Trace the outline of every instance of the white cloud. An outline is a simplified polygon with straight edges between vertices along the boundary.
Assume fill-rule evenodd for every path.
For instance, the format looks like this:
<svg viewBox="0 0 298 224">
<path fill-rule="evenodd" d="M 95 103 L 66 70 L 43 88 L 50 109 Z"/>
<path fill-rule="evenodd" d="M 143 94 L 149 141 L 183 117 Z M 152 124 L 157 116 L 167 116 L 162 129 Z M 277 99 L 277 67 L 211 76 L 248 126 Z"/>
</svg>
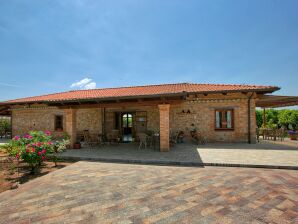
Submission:
<svg viewBox="0 0 298 224">
<path fill-rule="evenodd" d="M 95 82 L 91 82 L 87 84 L 84 86 L 84 89 L 95 89 L 96 87 L 96 83 Z"/>
<path fill-rule="evenodd" d="M 70 88 L 81 89 L 92 89 L 96 88 L 96 83 L 89 78 L 85 78 L 77 82 L 71 84 Z"/>
</svg>

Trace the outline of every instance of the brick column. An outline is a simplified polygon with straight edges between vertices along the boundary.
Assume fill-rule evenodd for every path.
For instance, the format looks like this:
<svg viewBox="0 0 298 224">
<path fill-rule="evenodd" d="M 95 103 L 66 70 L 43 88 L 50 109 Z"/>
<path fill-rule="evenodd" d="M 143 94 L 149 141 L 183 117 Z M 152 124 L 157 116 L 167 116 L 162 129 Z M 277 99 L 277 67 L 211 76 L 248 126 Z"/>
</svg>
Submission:
<svg viewBox="0 0 298 224">
<path fill-rule="evenodd" d="M 254 144 L 256 143 L 256 130 L 257 126 L 256 121 L 255 103 L 255 99 L 252 99 L 251 102 L 251 108 L 250 106 L 251 114 L 251 119 L 250 117 L 251 125 L 251 134 L 250 132 L 251 139 L 251 143 Z"/>
<path fill-rule="evenodd" d="M 168 104 L 160 104 L 162 105 L 158 105 L 159 109 L 160 123 L 160 151 L 161 151 L 165 152 L 170 150 L 169 137 L 169 120 L 170 112 L 169 114 L 170 105 Z"/>
<path fill-rule="evenodd" d="M 65 109 L 66 128 L 65 129 L 67 133 L 70 137 L 70 143 L 72 149 L 76 140 L 76 110 L 74 109 Z"/>
</svg>

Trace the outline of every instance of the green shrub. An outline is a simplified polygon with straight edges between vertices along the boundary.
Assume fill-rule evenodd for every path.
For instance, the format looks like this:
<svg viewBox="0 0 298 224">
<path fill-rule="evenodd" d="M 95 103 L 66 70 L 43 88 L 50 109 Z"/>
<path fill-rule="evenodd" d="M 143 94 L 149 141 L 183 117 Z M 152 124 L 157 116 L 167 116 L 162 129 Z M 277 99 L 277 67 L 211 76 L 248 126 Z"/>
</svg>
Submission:
<svg viewBox="0 0 298 224">
<path fill-rule="evenodd" d="M 68 139 L 64 139 L 60 140 L 56 140 L 54 143 L 53 152 L 52 150 L 53 156 L 52 154 L 53 160 L 53 161 L 55 164 L 55 166 L 57 166 L 58 158 L 58 153 L 60 153 L 66 150 L 68 145 L 70 144 L 70 140 Z"/>
<path fill-rule="evenodd" d="M 45 132 L 39 131 L 31 131 L 30 133 L 22 136 L 15 136 L 8 144 L 7 152 L 12 156 L 15 156 L 16 159 L 21 159 L 28 164 L 31 168 L 31 172 L 35 172 L 41 165 L 43 161 L 45 161 L 48 154 L 53 151 L 53 144 L 51 140 L 51 134 L 49 131 Z"/>
</svg>

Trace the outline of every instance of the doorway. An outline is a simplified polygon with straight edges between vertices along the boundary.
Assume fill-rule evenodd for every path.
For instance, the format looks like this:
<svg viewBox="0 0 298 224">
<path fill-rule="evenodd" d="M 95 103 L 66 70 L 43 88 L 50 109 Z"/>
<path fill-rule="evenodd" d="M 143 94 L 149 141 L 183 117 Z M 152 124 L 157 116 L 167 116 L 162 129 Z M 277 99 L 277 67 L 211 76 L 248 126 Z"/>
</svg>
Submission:
<svg viewBox="0 0 298 224">
<path fill-rule="evenodd" d="M 132 142 L 133 126 L 133 114 L 131 113 L 122 113 L 121 117 L 122 133 L 123 133 L 122 137 L 122 141 L 125 142 Z"/>
</svg>

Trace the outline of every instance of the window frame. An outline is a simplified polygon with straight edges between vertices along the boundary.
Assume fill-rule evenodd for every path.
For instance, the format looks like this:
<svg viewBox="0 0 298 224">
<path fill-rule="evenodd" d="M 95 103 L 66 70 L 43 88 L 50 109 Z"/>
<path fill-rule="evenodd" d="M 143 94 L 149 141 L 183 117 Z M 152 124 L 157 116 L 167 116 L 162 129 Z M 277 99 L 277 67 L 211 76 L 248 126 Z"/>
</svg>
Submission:
<svg viewBox="0 0 298 224">
<path fill-rule="evenodd" d="M 234 109 L 232 108 L 218 108 L 214 110 L 214 130 L 217 131 L 234 131 L 234 122 L 235 124 L 234 117 Z M 231 128 L 223 127 L 225 128 L 217 128 L 216 125 L 216 112 L 220 112 L 222 113 L 221 122 L 221 123 L 223 122 L 227 122 L 225 116 L 224 117 L 225 112 L 227 112 L 230 111 L 231 113 Z"/>
<path fill-rule="evenodd" d="M 57 131 L 63 131 L 64 130 L 63 119 L 64 119 L 63 115 L 55 115 L 54 120 L 54 130 Z M 57 127 L 57 120 L 58 116 L 60 120 L 61 118 L 61 127 Z"/>
</svg>

